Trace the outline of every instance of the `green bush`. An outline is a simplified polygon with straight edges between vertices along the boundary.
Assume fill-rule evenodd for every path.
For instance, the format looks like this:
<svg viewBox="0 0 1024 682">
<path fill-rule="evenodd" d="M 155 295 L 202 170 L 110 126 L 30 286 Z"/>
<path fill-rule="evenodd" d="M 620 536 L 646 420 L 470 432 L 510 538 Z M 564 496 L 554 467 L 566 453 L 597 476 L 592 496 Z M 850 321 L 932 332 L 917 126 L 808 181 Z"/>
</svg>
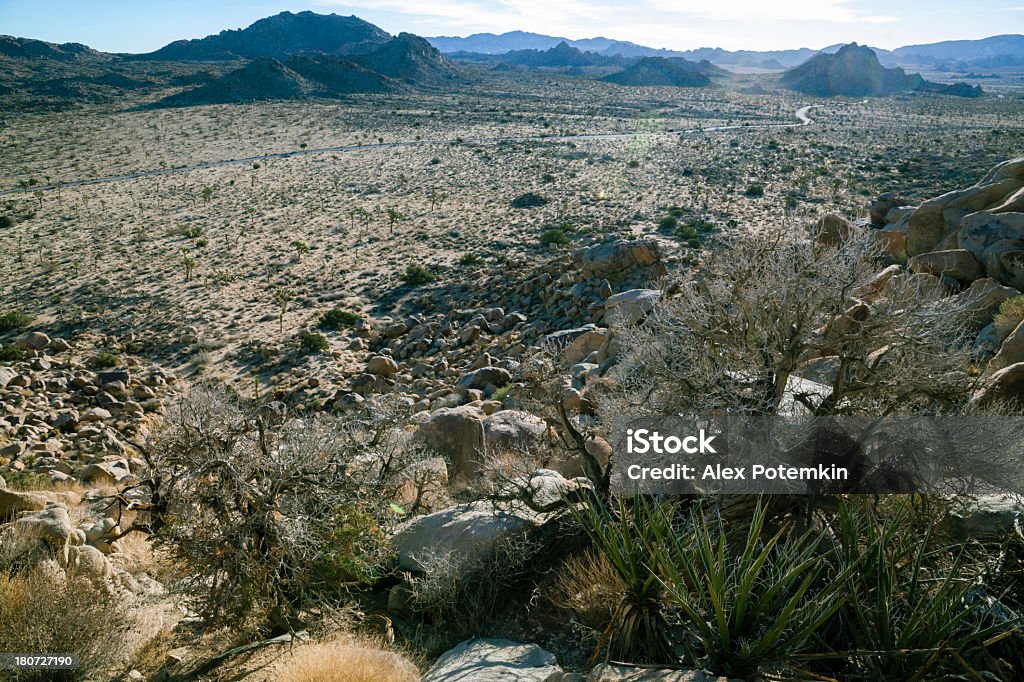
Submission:
<svg viewBox="0 0 1024 682">
<path fill-rule="evenodd" d="M 16 362 L 24 359 L 27 354 L 26 350 L 12 344 L 8 344 L 8 345 L 0 347 L 0 361 L 5 362 Z"/>
<path fill-rule="evenodd" d="M 410 286 L 417 286 L 435 281 L 436 276 L 420 264 L 413 264 L 408 266 L 405 271 L 400 277 L 401 281 Z"/>
<path fill-rule="evenodd" d="M 696 239 L 698 235 L 697 231 L 690 223 L 685 225 L 679 226 L 675 233 L 677 237 L 687 240 Z"/>
<path fill-rule="evenodd" d="M 476 264 L 480 262 L 480 256 L 474 253 L 465 253 L 457 261 L 460 266 L 471 266 Z"/>
<path fill-rule="evenodd" d="M 356 314 L 337 307 L 322 314 L 319 321 L 319 327 L 324 330 L 331 331 L 336 331 L 353 326 L 361 317 Z"/>
<path fill-rule="evenodd" d="M 675 230 L 678 224 L 678 219 L 672 215 L 668 215 L 661 219 L 659 223 L 659 227 L 664 230 Z"/>
<path fill-rule="evenodd" d="M 311 354 L 321 353 L 329 350 L 330 346 L 328 340 L 323 334 L 316 332 L 302 332 L 299 338 L 300 347 L 303 352 Z"/>
<path fill-rule="evenodd" d="M 0 315 L 0 333 L 13 331 L 26 328 L 34 319 L 19 310 L 12 310 L 8 312 Z"/>
<path fill-rule="evenodd" d="M 568 244 L 570 240 L 568 235 L 561 229 L 557 228 L 551 228 L 546 230 L 540 235 L 539 240 L 542 245 L 549 245 L 553 244 L 562 245 Z"/>
<path fill-rule="evenodd" d="M 0 229 L 4 229 L 9 228 L 13 226 L 15 222 L 13 218 L 7 215 L 2 215 L 0 218 Z"/>
<path fill-rule="evenodd" d="M 105 351 L 101 351 L 93 357 L 90 364 L 97 369 L 108 369 L 116 367 L 120 364 L 120 359 L 118 355 Z"/>
<path fill-rule="evenodd" d="M 745 194 L 751 197 L 762 197 L 764 194 L 764 187 L 759 184 L 752 184 L 747 187 Z"/>
</svg>

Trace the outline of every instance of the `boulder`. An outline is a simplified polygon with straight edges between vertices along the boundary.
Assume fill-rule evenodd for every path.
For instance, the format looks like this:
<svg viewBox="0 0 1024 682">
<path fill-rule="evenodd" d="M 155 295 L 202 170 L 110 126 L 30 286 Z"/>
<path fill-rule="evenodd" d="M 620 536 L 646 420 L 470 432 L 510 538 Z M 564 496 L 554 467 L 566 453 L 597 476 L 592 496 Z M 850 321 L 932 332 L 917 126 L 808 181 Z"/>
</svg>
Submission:
<svg viewBox="0 0 1024 682">
<path fill-rule="evenodd" d="M 582 327 L 562 330 L 548 334 L 540 340 L 540 346 L 550 348 L 556 351 L 563 351 L 565 361 L 569 364 L 575 364 L 583 360 L 591 353 L 599 349 L 608 336 L 608 329 L 589 324 Z"/>
<path fill-rule="evenodd" d="M 652 280 L 665 275 L 667 271 L 661 257 L 660 250 L 656 242 L 649 240 L 617 240 L 602 243 L 580 249 L 573 254 L 573 260 L 585 277 L 618 281 L 636 273 L 644 274 L 648 280 Z"/>
<path fill-rule="evenodd" d="M 487 500 L 457 506 L 415 518 L 401 526 L 391 540 L 397 552 L 399 565 L 402 569 L 417 572 L 452 571 L 459 575 L 481 565 L 492 557 L 499 542 L 515 533 L 522 533 L 540 524 L 541 517 L 525 508 L 521 510 L 498 510 Z"/>
<path fill-rule="evenodd" d="M 987 274 L 1001 283 L 1019 289 L 1024 289 L 1024 241 L 1014 240 L 1003 240 L 994 243 L 985 250 L 983 257 L 983 261 Z"/>
<path fill-rule="evenodd" d="M 995 214 L 990 211 L 980 211 L 967 216 L 961 221 L 957 236 L 957 243 L 960 248 L 970 251 L 979 261 L 983 261 L 986 249 L 996 242 L 1007 240 L 1024 240 L 1024 213 L 1013 213 Z"/>
<path fill-rule="evenodd" d="M 1015 289 L 1004 286 L 991 278 L 983 278 L 972 283 L 966 290 L 937 302 L 936 306 L 938 313 L 961 313 L 966 315 L 975 330 L 979 330 L 990 323 L 1003 302 L 1021 294 Z"/>
<path fill-rule="evenodd" d="M 907 249 L 907 235 L 905 231 L 885 228 L 885 229 L 873 230 L 871 233 L 882 255 L 890 262 L 904 263 L 908 258 Z"/>
<path fill-rule="evenodd" d="M 42 510 L 26 512 L 5 527 L 3 536 L 0 543 L 12 547 L 16 556 L 31 550 L 41 542 L 47 546 L 64 566 L 68 564 L 70 548 L 84 544 L 84 534 L 73 527 L 67 510 L 63 505 L 51 504 Z"/>
<path fill-rule="evenodd" d="M 507 452 L 532 451 L 543 444 L 547 426 L 543 420 L 531 414 L 517 410 L 500 410 L 485 418 L 483 422 L 485 450 L 488 456 Z"/>
<path fill-rule="evenodd" d="M 510 372 L 504 368 L 491 366 L 484 366 L 463 375 L 458 379 L 458 386 L 466 390 L 475 389 L 484 390 L 490 387 L 499 388 L 506 385 L 511 382 L 512 376 Z"/>
<path fill-rule="evenodd" d="M 19 376 L 19 373 L 10 367 L 4 366 L 0 368 L 0 389 L 6 388 L 12 380 Z"/>
<path fill-rule="evenodd" d="M 1018 495 L 992 494 L 983 494 L 968 498 L 964 496 L 959 502 L 959 506 L 953 509 L 943 523 L 959 541 L 966 541 L 977 538 L 1000 539 L 1009 536 L 1024 517 L 1024 504 Z"/>
<path fill-rule="evenodd" d="M 367 363 L 366 372 L 371 375 L 388 377 L 392 376 L 398 372 L 398 365 L 393 358 L 381 355 L 371 356 Z"/>
<path fill-rule="evenodd" d="M 561 678 L 563 672 L 554 655 L 535 644 L 523 644 L 504 639 L 478 639 L 465 641 L 443 654 L 424 675 L 421 682 L 515 682 L 547 682 Z"/>
<path fill-rule="evenodd" d="M 969 283 L 982 277 L 983 273 L 979 262 L 970 251 L 962 249 L 937 251 L 919 255 L 911 258 L 908 265 L 913 272 L 929 274 L 940 277 L 945 275 L 952 277 L 962 283 Z"/>
<path fill-rule="evenodd" d="M 817 220 L 812 229 L 812 233 L 816 242 L 822 245 L 838 246 L 848 239 L 853 230 L 853 226 L 846 218 L 834 213 L 828 213 Z"/>
<path fill-rule="evenodd" d="M 911 214 L 908 223 L 908 253 L 911 257 L 933 251 L 946 236 L 957 231 L 963 218 L 970 214 L 999 206 L 1007 196 L 1017 191 L 1024 185 L 1024 181 L 1014 178 L 1005 178 L 1000 180 L 984 181 L 970 188 L 950 192 L 923 203 Z"/>
<path fill-rule="evenodd" d="M 1024 322 L 1022 322 L 1007 336 L 1000 346 L 998 351 L 987 367 L 987 371 L 991 373 L 1020 362 L 1024 362 Z"/>
<path fill-rule="evenodd" d="M 46 334 L 36 331 L 23 334 L 17 341 L 18 345 L 26 349 L 41 351 L 47 349 L 51 342 L 51 340 Z"/>
<path fill-rule="evenodd" d="M 411 440 L 411 444 L 421 446 L 445 458 L 449 462 L 451 474 L 472 479 L 480 469 L 485 453 L 484 439 L 483 412 L 477 407 L 466 405 L 452 408 L 440 408 L 431 412 L 427 421 L 418 427 Z"/>
<path fill-rule="evenodd" d="M 976 407 L 982 407 L 997 403 L 1010 403 L 1021 404 L 1024 397 L 1024 361 L 1000 369 L 991 375 L 985 383 L 971 399 L 971 404 Z"/>
<path fill-rule="evenodd" d="M 609 296 L 605 301 L 606 319 L 623 326 L 631 326 L 643 320 L 661 298 L 661 291 L 656 289 L 633 289 Z"/>
<path fill-rule="evenodd" d="M 0 523 L 13 518 L 20 512 L 44 510 L 49 500 L 46 494 L 38 492 L 21 492 L 8 489 L 4 486 L 0 486 Z"/>
<path fill-rule="evenodd" d="M 437 509 L 447 499 L 448 469 L 446 461 L 440 457 L 434 457 L 415 462 L 396 475 L 394 485 L 396 490 L 394 502 L 413 511 L 413 507 L 430 510 Z"/>
</svg>

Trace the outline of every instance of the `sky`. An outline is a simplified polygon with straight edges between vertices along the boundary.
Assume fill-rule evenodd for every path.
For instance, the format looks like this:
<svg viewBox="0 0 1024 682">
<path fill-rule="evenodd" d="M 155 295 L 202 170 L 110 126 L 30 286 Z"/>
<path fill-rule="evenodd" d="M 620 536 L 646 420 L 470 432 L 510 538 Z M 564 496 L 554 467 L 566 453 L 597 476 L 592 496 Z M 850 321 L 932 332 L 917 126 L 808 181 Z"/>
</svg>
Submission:
<svg viewBox="0 0 1024 682">
<path fill-rule="evenodd" d="M 202 37 L 225 29 L 245 27 L 257 19 L 287 10 L 356 15 L 392 33 L 406 31 L 427 36 L 522 30 L 575 39 L 600 36 L 656 47 L 682 50 L 703 47 L 762 50 L 819 47 L 853 41 L 888 49 L 906 45 L 954 39 L 973 39 L 1008 33 L 1024 33 L 1024 0 L 275 0 L 0 0 L 0 33 L 57 42 L 79 42 L 107 52 L 149 52 L 177 39 Z"/>
</svg>

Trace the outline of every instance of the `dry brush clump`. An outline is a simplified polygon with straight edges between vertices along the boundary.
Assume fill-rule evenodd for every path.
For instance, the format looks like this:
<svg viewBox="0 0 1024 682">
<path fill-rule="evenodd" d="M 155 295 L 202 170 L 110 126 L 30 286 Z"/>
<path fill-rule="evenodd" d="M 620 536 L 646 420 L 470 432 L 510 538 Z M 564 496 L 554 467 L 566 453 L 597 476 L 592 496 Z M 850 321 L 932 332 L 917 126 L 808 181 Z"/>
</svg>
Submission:
<svg viewBox="0 0 1024 682">
<path fill-rule="evenodd" d="M 345 601 L 346 588 L 374 583 L 387 567 L 386 529 L 396 515 L 389 503 L 397 485 L 396 477 L 415 455 L 403 447 L 404 432 L 396 427 L 402 416 L 399 408 L 382 404 L 361 414 L 342 418 L 328 415 L 288 420 L 271 410 L 249 406 L 219 390 L 199 388 L 185 396 L 169 417 L 167 428 L 150 444 L 153 498 L 148 518 L 157 541 L 185 574 L 179 586 L 207 623 L 255 623 L 279 632 L 300 629 L 313 614 Z"/>
<path fill-rule="evenodd" d="M 659 304 L 643 326 L 623 331 L 623 359 L 619 369 L 619 395 L 600 405 L 605 424 L 618 424 L 639 414 L 783 414 L 799 405 L 815 416 L 847 414 L 949 414 L 963 409 L 977 380 L 970 375 L 971 342 L 966 311 L 937 306 L 944 293 L 936 278 L 888 272 L 880 275 L 879 252 L 869 232 L 858 232 L 837 245 L 809 237 L 776 232 L 728 240 L 708 256 L 705 267 Z M 825 390 L 793 390 L 794 380 L 810 372 Z"/>
<path fill-rule="evenodd" d="M 275 671 L 275 679 L 281 682 L 416 682 L 419 678 L 419 671 L 414 663 L 399 653 L 382 648 L 377 642 L 352 638 L 343 638 L 328 642 L 305 644 L 294 648 L 285 655 L 285 660 Z"/>
<path fill-rule="evenodd" d="M 104 679 L 118 663 L 123 652 L 122 644 L 129 622 L 125 608 L 110 592 L 85 580 L 69 580 L 51 562 L 21 567 L 16 572 L 10 564 L 0 568 L 0 653 L 74 653 L 79 663 L 74 670 L 3 671 L 19 682 Z"/>
</svg>

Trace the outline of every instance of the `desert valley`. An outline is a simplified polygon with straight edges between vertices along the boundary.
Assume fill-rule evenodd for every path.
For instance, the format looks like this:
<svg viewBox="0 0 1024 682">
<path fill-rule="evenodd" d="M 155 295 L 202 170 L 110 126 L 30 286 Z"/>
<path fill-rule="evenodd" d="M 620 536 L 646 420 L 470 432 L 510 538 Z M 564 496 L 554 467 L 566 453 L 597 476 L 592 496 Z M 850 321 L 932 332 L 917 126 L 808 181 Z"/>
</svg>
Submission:
<svg viewBox="0 0 1024 682">
<path fill-rule="evenodd" d="M 1024 676 L 1022 488 L 976 494 L 832 495 L 621 497 L 609 492 L 619 426 L 640 415 L 733 414 L 772 416 L 992 415 L 1016 424 L 1024 381 L 1024 36 L 881 50 L 855 44 L 771 53 L 655 50 L 630 43 L 572 41 L 529 34 L 444 39 L 390 34 L 355 17 L 284 12 L 246 27 L 132 56 L 0 35 L 0 646 L 0 653 L 76 653 L 75 670 L 0 669 L 0 679 L 160 680 L 1013 680 Z M 1005 480 L 1024 481 L 1019 439 L 1005 454 Z"/>
</svg>

